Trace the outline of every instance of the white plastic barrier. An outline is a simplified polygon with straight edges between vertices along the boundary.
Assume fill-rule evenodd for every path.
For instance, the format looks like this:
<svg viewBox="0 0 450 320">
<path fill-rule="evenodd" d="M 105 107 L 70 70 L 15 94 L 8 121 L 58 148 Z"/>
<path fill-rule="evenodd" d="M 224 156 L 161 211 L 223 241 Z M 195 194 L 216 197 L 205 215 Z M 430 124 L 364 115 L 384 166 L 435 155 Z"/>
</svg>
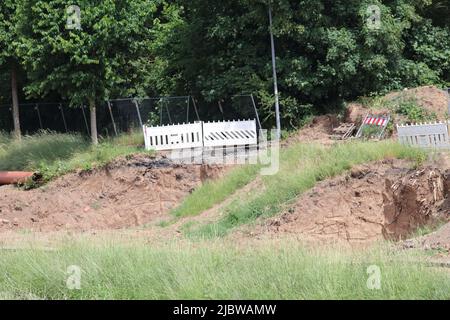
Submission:
<svg viewBox="0 0 450 320">
<path fill-rule="evenodd" d="M 163 150 L 168 150 L 182 148 L 203 147 L 202 122 L 197 122 L 195 123 L 151 127 L 143 126 L 145 143 L 146 149 Z"/>
<path fill-rule="evenodd" d="M 248 145 L 257 145 L 257 141 L 256 120 L 248 120 L 246 121 L 200 122 L 185 124 L 151 127 L 143 126 L 146 149 L 163 150 L 181 149 L 203 147 L 218 147 Z"/>
<path fill-rule="evenodd" d="M 257 144 L 256 120 L 248 120 L 246 121 L 237 121 L 215 122 L 207 122 L 203 123 L 203 142 L 205 147 L 223 146 L 252 145 Z"/>
<path fill-rule="evenodd" d="M 416 146 L 424 148 L 450 148 L 449 129 L 449 124 L 446 122 L 442 122 L 440 123 L 430 123 L 407 125 L 397 125 L 398 136 L 400 143 L 408 145 Z"/>
</svg>

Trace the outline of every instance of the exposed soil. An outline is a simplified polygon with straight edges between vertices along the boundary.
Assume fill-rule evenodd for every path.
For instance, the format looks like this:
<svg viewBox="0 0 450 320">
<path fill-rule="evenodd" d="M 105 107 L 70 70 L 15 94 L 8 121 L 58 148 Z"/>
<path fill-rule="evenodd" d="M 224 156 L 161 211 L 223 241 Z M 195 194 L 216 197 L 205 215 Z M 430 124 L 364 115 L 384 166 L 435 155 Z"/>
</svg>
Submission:
<svg viewBox="0 0 450 320">
<path fill-rule="evenodd" d="M 436 114 L 439 120 L 445 120 L 448 108 L 447 96 L 446 92 L 433 86 L 426 86 L 390 93 L 383 98 L 387 101 L 393 102 L 411 98 L 416 99 L 417 103 L 426 109 L 428 112 Z M 285 146 L 295 142 L 309 142 L 320 143 L 326 145 L 330 145 L 340 141 L 331 137 L 333 129 L 339 126 L 341 122 L 336 115 L 329 114 L 314 117 L 311 123 L 307 125 L 281 143 Z M 354 123 L 358 128 L 361 124 L 365 116 L 369 113 L 373 115 L 384 115 L 392 112 L 386 108 L 371 109 L 357 102 L 352 102 L 347 105 L 344 117 L 344 122 L 350 123 Z M 393 118 L 394 123 L 405 123 L 407 120 L 405 116 L 400 115 L 396 115 Z"/>
<path fill-rule="evenodd" d="M 391 93 L 387 94 L 384 98 L 384 101 L 394 103 L 403 100 L 413 99 L 421 106 L 430 113 L 434 113 L 437 117 L 438 120 L 445 120 L 448 110 L 448 97 L 446 92 L 433 86 L 424 86 Z M 345 117 L 345 121 L 360 124 L 365 115 L 370 112 L 371 114 L 378 115 L 389 113 L 391 112 L 387 109 L 370 109 L 357 102 L 353 102 L 348 104 Z M 396 114 L 395 120 L 398 124 L 406 121 L 405 117 Z"/>
<path fill-rule="evenodd" d="M 439 120 L 445 120 L 448 109 L 448 97 L 446 92 L 434 86 L 424 86 L 420 87 L 408 89 L 398 92 L 392 92 L 385 96 L 385 99 L 389 101 L 394 101 L 400 99 L 404 99 L 413 98 L 417 100 L 417 103 L 430 113 L 435 113 Z"/>
<path fill-rule="evenodd" d="M 404 249 L 419 248 L 426 250 L 435 250 L 440 253 L 450 254 L 450 223 L 446 223 L 435 231 L 427 235 L 411 239 L 406 240 L 400 243 Z"/>
<path fill-rule="evenodd" d="M 331 138 L 330 135 L 333 129 L 339 126 L 339 121 L 335 115 L 323 115 L 315 117 L 310 124 L 304 127 L 284 141 L 282 143 L 283 146 L 299 142 L 303 143 L 310 142 L 319 143 L 329 145 L 337 142 Z"/>
<path fill-rule="evenodd" d="M 435 219 L 449 218 L 449 190 L 444 188 L 445 182 L 444 173 L 432 166 L 419 170 L 408 169 L 411 164 L 401 160 L 386 160 L 377 163 L 355 167 L 348 174 L 319 183 L 311 190 L 302 195 L 279 216 L 269 219 L 255 229 L 241 231 L 245 234 L 254 237 L 270 235 L 277 236 L 286 234 L 295 235 L 307 242 L 324 243 L 344 242 L 353 243 L 368 243 L 386 238 L 395 239 L 408 236 L 419 226 L 430 223 Z"/>
<path fill-rule="evenodd" d="M 447 219 L 450 215 L 450 190 L 448 187 L 450 184 L 449 174 L 450 170 L 443 171 L 437 168 L 428 167 L 408 174 L 400 179 L 395 180 L 395 177 L 386 178 L 385 189 L 383 196 L 384 225 L 383 234 L 386 239 L 394 239 L 396 240 L 408 237 L 410 233 L 419 227 L 431 224 L 441 219 Z"/>
<path fill-rule="evenodd" d="M 347 122 L 354 123 L 358 126 L 360 126 L 363 121 L 364 117 L 369 113 L 376 116 L 377 115 L 382 115 L 389 114 L 390 112 L 391 111 L 385 108 L 375 109 L 370 109 L 360 103 L 354 102 L 347 104 L 347 108 L 345 114 L 345 121 Z"/>
<path fill-rule="evenodd" d="M 12 186 L 0 187 L 0 231 L 25 229 L 32 231 L 79 231 L 123 228 L 142 225 L 162 218 L 186 196 L 205 180 L 215 178 L 223 174 L 224 168 L 216 166 L 186 165 L 175 164 L 164 158 L 157 158 L 139 155 L 128 160 L 120 159 L 101 169 L 70 174 L 60 178 L 39 189 L 27 191 L 20 190 Z"/>
</svg>

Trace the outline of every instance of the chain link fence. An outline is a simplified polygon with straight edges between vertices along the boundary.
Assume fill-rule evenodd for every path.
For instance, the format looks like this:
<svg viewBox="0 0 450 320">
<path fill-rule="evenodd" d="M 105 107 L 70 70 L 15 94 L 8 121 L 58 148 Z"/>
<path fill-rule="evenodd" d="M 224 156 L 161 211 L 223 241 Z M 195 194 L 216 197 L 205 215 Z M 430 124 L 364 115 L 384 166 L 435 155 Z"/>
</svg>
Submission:
<svg viewBox="0 0 450 320">
<path fill-rule="evenodd" d="M 143 124 L 153 125 L 161 125 L 189 123 L 206 119 L 213 120 L 256 119 L 260 128 L 259 119 L 253 95 L 239 95 L 213 103 L 200 102 L 204 108 L 198 109 L 199 101 L 190 96 L 143 98 L 131 98 L 110 100 L 97 106 L 97 124 L 99 136 L 106 137 L 132 131 L 137 128 L 141 128 Z M 19 105 L 19 113 L 22 134 L 30 135 L 41 130 L 46 130 L 63 133 L 79 133 L 85 135 L 90 135 L 90 112 L 87 106 L 72 107 L 67 103 L 28 103 Z M 0 105 L 0 131 L 11 132 L 13 128 L 12 105 Z"/>
</svg>

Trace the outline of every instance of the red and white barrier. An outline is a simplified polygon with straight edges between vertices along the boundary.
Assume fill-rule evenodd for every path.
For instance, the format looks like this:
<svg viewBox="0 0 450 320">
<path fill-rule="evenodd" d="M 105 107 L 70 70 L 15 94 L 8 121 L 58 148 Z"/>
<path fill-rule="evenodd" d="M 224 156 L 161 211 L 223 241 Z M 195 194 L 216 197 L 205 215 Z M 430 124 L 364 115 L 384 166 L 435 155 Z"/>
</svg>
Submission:
<svg viewBox="0 0 450 320">
<path fill-rule="evenodd" d="M 364 123 L 368 125 L 374 125 L 383 126 L 387 125 L 388 121 L 388 118 L 382 117 L 375 117 L 369 116 L 365 119 Z"/>
<path fill-rule="evenodd" d="M 360 138 L 362 136 L 364 128 L 368 126 L 373 126 L 378 127 L 377 134 L 373 137 L 381 138 L 383 135 L 388 124 L 390 120 L 390 116 L 388 115 L 375 115 L 367 114 L 362 123 L 356 135 L 356 138 Z"/>
</svg>

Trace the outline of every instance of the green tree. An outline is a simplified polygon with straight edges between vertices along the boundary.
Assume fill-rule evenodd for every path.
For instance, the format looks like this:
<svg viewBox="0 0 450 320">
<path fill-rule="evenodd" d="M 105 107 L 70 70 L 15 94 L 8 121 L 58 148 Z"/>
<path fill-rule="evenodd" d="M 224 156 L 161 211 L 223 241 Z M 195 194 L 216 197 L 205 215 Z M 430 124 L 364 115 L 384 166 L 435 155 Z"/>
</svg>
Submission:
<svg viewBox="0 0 450 320">
<path fill-rule="evenodd" d="M 344 99 L 353 99 L 361 95 L 384 92 L 414 85 L 437 83 L 446 72 L 434 71 L 447 55 L 444 46 L 434 44 L 429 48 L 429 44 L 435 40 L 444 38 L 444 33 L 433 28 L 433 39 L 422 37 L 413 51 L 411 32 L 424 22 L 422 14 L 432 3 L 428 0 L 398 0 L 394 1 L 362 0 L 250 0 L 225 1 L 179 0 L 184 8 L 182 15 L 184 22 L 179 24 L 173 39 L 165 45 L 169 51 L 167 74 L 175 74 L 183 84 L 177 86 L 202 98 L 206 103 L 216 101 L 235 94 L 252 92 L 256 93 L 262 106 L 263 119 L 273 124 L 273 96 L 267 9 L 270 3 L 273 11 L 282 117 L 285 126 L 297 126 L 306 115 L 339 106 Z M 380 28 L 373 28 L 370 22 L 372 5 L 379 7 Z"/>
<path fill-rule="evenodd" d="M 151 50 L 152 46 L 154 18 L 165 4 L 161 1 L 147 0 L 107 0 L 103 1 L 87 0 L 76 1 L 80 11 L 80 28 L 74 28 L 73 22 L 79 22 L 72 19 L 68 28 L 68 19 L 72 17 L 67 10 L 67 0 L 23 0 L 23 4 L 19 10 L 21 39 L 20 52 L 31 83 L 25 88 L 28 96 L 43 97 L 53 92 L 58 92 L 62 98 L 67 99 L 74 105 L 80 105 L 87 102 L 90 110 L 91 126 L 91 135 L 93 144 L 98 144 L 96 117 L 96 107 L 112 96 L 132 96 L 142 88 L 143 74 L 154 59 Z"/>
<path fill-rule="evenodd" d="M 0 67 L 4 73 L 5 72 L 9 73 L 9 75 L 11 86 L 11 94 L 13 114 L 14 132 L 14 136 L 18 139 L 20 139 L 21 135 L 19 111 L 18 75 L 20 67 L 20 61 L 16 53 L 18 38 L 16 25 L 17 17 L 16 15 L 17 1 L 11 0 L 3 0 L 0 4 Z"/>
</svg>

